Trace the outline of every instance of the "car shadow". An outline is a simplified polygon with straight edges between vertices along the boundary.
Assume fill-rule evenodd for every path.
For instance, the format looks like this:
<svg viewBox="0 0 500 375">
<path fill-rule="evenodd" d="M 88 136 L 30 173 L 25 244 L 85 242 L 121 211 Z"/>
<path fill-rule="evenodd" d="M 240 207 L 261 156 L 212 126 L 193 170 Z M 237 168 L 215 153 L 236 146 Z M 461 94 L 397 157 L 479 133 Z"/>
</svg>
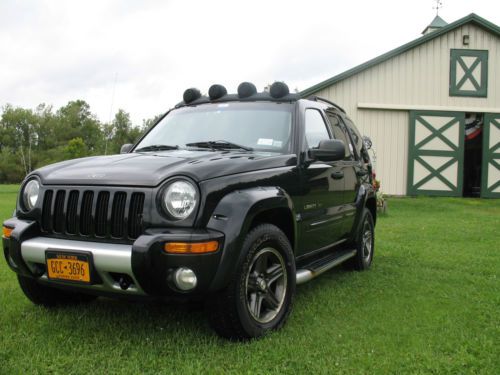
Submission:
<svg viewBox="0 0 500 375">
<path fill-rule="evenodd" d="M 189 339 L 196 341 L 205 340 L 216 337 L 214 332 L 210 329 L 202 303 L 198 302 L 148 301 L 122 300 L 101 297 L 93 301 L 77 305 L 51 308 L 42 308 L 49 317 L 48 321 L 57 320 L 58 330 L 63 331 L 67 330 L 76 335 L 91 332 L 95 339 L 99 336 L 118 335 L 123 340 L 135 341 L 136 340 L 160 338 L 165 335 L 171 336 L 182 334 Z M 190 332 L 194 334 L 186 334 Z"/>
<path fill-rule="evenodd" d="M 163 339 L 167 336 L 183 335 L 183 339 L 194 344 L 202 342 L 221 340 L 209 326 L 208 320 L 203 301 L 143 301 L 115 299 L 100 297 L 94 301 L 73 306 L 67 306 L 48 309 L 42 308 L 46 317 L 48 313 L 47 325 L 56 319 L 59 331 L 69 330 L 75 334 L 86 335 L 89 331 L 93 332 L 94 339 L 99 340 L 99 336 L 105 337 L 111 335 L 116 335 L 126 341 L 137 341 L 145 338 L 156 339 Z M 300 316 L 300 310 L 307 309 L 307 301 L 314 296 L 318 296 L 327 288 L 338 288 L 346 282 L 352 272 L 346 270 L 342 267 L 337 267 L 302 285 L 297 286 L 294 308 Z M 46 335 L 58 335 L 52 328 Z"/>
</svg>

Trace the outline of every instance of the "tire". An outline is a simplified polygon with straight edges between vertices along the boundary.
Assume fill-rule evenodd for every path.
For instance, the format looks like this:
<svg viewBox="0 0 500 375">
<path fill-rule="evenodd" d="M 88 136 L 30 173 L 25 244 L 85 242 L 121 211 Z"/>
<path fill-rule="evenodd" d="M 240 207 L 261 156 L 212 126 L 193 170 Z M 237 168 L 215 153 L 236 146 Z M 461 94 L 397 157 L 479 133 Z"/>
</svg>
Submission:
<svg viewBox="0 0 500 375">
<path fill-rule="evenodd" d="M 271 331 L 282 327 L 290 314 L 294 297 L 296 284 L 296 272 L 293 252 L 290 244 L 285 234 L 276 226 L 269 224 L 261 224 L 250 231 L 245 238 L 242 249 L 242 259 L 238 265 L 227 287 L 220 292 L 212 296 L 207 303 L 209 319 L 211 325 L 218 335 L 231 340 L 246 340 L 260 337 Z"/>
<path fill-rule="evenodd" d="M 21 288 L 26 297 L 33 303 L 36 305 L 41 305 L 46 307 L 50 307 L 66 305 L 71 305 L 89 302 L 97 298 L 96 296 L 75 292 L 66 291 L 40 284 L 34 279 L 28 277 L 18 276 L 18 281 Z"/>
<path fill-rule="evenodd" d="M 364 207 L 359 227 L 354 244 L 357 251 L 355 256 L 352 258 L 350 263 L 351 267 L 358 271 L 366 270 L 371 266 L 373 259 L 375 247 L 375 238 L 373 217 L 370 211 Z"/>
</svg>

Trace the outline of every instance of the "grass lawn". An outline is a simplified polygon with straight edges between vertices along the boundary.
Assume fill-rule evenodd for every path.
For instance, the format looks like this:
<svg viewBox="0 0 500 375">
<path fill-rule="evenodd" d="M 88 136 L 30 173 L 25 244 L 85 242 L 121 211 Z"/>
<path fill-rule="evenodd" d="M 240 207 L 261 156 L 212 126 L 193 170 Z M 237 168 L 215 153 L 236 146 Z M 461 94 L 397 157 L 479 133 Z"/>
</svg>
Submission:
<svg viewBox="0 0 500 375">
<path fill-rule="evenodd" d="M 375 259 L 371 271 L 359 273 L 337 268 L 298 288 L 294 310 L 285 328 L 258 341 L 247 343 L 230 343 L 218 338 L 208 326 L 203 312 L 173 305 L 131 303 L 102 299 L 85 306 L 49 310 L 32 305 L 21 293 L 15 277 L 1 257 L 0 264 L 0 373 L 221 373 L 267 374 L 272 373 L 314 374 L 341 373 L 480 373 L 489 374 L 498 373 L 500 366 L 500 200 L 433 198 L 389 199 L 389 214 L 380 218 L 377 226 Z M 16 186 L 0 186 L 0 220 L 9 217 L 14 206 Z"/>
</svg>

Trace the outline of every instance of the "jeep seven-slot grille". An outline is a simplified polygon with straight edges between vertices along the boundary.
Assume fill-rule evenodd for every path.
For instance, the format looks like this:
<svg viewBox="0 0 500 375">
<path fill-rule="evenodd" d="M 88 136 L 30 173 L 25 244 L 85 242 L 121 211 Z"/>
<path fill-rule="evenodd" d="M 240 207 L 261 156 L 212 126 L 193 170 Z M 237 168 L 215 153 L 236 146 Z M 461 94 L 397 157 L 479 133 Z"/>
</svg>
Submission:
<svg viewBox="0 0 500 375">
<path fill-rule="evenodd" d="M 126 239 L 136 239 L 142 232 L 142 217 L 145 197 L 144 193 L 136 192 L 126 192 L 120 191 L 116 192 L 93 190 L 53 189 L 45 191 L 42 208 L 41 225 L 42 230 L 47 233 L 64 234 L 91 237 Z"/>
</svg>

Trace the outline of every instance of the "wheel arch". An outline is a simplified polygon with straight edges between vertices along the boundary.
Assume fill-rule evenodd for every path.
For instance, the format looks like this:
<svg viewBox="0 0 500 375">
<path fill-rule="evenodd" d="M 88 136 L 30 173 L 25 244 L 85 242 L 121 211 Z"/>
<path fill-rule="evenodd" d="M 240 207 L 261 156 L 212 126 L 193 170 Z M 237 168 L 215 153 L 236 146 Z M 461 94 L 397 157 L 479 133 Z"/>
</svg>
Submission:
<svg viewBox="0 0 500 375">
<path fill-rule="evenodd" d="M 283 231 L 289 240 L 293 250 L 296 248 L 297 228 L 293 203 L 291 197 L 282 189 L 278 187 L 259 187 L 234 191 L 222 198 L 214 210 L 208 223 L 207 228 L 219 231 L 225 234 L 223 251 L 218 269 L 210 288 L 214 291 L 223 288 L 227 283 L 232 273 L 237 267 L 242 257 L 241 247 L 248 232 L 253 228 L 261 223 L 267 223 L 275 225 Z"/>
<path fill-rule="evenodd" d="M 372 216 L 374 224 L 375 225 L 376 224 L 377 216 L 377 208 L 376 197 L 374 196 L 369 196 L 366 201 L 365 206 L 370 212 Z"/>
<path fill-rule="evenodd" d="M 370 212 L 373 218 L 374 225 L 376 224 L 377 214 L 376 199 L 375 192 L 372 186 L 368 184 L 363 184 L 360 188 L 356 200 L 356 210 L 357 212 L 354 224 L 350 236 L 353 240 L 357 235 L 362 216 L 363 209 L 366 207 Z"/>
<path fill-rule="evenodd" d="M 293 249 L 295 250 L 295 238 L 296 236 L 294 224 L 293 215 L 291 211 L 288 207 L 274 207 L 276 208 L 267 209 L 260 212 L 254 216 L 249 229 L 250 230 L 261 224 L 267 223 L 272 224 L 282 230 L 287 237 Z"/>
</svg>

